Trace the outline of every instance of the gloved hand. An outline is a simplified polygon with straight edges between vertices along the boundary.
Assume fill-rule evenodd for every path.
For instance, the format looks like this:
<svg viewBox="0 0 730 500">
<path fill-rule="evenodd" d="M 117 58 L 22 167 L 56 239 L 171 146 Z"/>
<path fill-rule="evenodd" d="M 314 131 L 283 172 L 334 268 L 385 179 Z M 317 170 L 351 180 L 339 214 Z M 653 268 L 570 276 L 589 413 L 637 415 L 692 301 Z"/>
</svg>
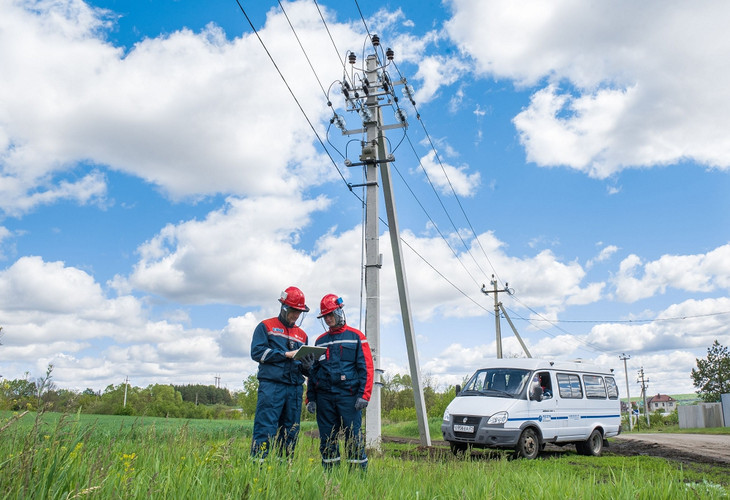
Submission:
<svg viewBox="0 0 730 500">
<path fill-rule="evenodd" d="M 306 408 L 309 413 L 314 414 L 316 411 L 316 402 L 312 401 L 311 401 L 307 403 Z"/>
<path fill-rule="evenodd" d="M 302 368 L 305 372 L 309 372 L 311 369 L 314 363 L 315 359 L 315 355 L 313 354 L 308 354 L 308 355 L 302 358 L 301 360 L 301 364 Z"/>
<path fill-rule="evenodd" d="M 359 411 L 367 407 L 368 405 L 368 401 L 362 398 L 358 398 L 355 403 L 355 409 Z"/>
</svg>

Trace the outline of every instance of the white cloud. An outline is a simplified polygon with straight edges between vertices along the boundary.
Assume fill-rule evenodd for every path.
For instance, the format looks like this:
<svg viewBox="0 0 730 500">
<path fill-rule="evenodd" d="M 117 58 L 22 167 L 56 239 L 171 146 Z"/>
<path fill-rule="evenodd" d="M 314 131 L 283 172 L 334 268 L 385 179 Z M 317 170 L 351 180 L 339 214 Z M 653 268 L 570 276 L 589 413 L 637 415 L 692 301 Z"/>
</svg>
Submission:
<svg viewBox="0 0 730 500">
<path fill-rule="evenodd" d="M 229 324 L 221 331 L 201 329 L 186 329 L 180 324 L 150 320 L 140 301 L 132 296 L 108 297 L 93 277 L 82 271 L 59 262 L 44 262 L 40 257 L 23 257 L 7 269 L 0 271 L 0 313 L 4 334 L 0 357 L 4 377 L 17 378 L 13 374 L 24 366 L 33 365 L 37 374 L 44 373 L 48 364 L 54 364 L 54 382 L 65 388 L 103 387 L 111 383 L 120 384 L 125 375 L 130 375 L 136 384 L 143 386 L 153 383 L 180 383 L 182 379 L 195 383 L 215 373 L 223 373 L 228 382 L 237 384 L 243 375 L 256 369 L 248 355 L 251 333 L 258 322 L 251 313 L 229 320 Z M 223 356 L 231 359 L 221 366 L 220 360 Z"/>
<path fill-rule="evenodd" d="M 96 171 L 83 175 L 76 162 L 108 166 L 152 182 L 174 198 L 212 193 L 267 194 L 296 190 L 319 182 L 332 167 L 314 148 L 314 134 L 253 34 L 228 41 L 221 29 L 212 24 L 197 34 L 185 29 L 138 42 L 126 53 L 105 41 L 104 14 L 79 1 L 43 2 L 32 5 L 3 2 L 0 22 L 0 115 L 0 209 L 19 215 L 41 204 L 67 198 L 84 204 L 106 196 L 105 177 Z M 331 54 L 331 43 L 312 4 L 301 2 L 288 5 L 300 38 L 306 45 L 323 81 L 333 81 L 341 76 L 342 66 Z M 289 58 L 291 30 L 281 14 L 269 16 L 266 26 L 259 31 L 287 78 L 300 80 L 302 75 L 313 75 L 303 57 Z M 331 112 L 317 84 L 296 86 L 297 98 L 314 124 L 323 123 Z M 332 22 L 331 29 L 346 44 L 357 35 L 349 27 Z M 81 180 L 66 180 L 63 175 L 70 171 Z"/>
<path fill-rule="evenodd" d="M 599 253 L 595 258 L 591 259 L 586 262 L 586 268 L 590 268 L 597 263 L 604 262 L 610 259 L 612 255 L 616 253 L 620 249 L 614 245 L 608 245 L 601 249 Z"/>
<path fill-rule="evenodd" d="M 453 18 L 445 24 L 449 35 L 475 62 L 477 72 L 489 77 L 508 78 L 524 86 L 547 85 L 534 93 L 530 105 L 514 119 L 529 160 L 541 166 L 564 165 L 598 178 L 605 178 L 625 168 L 668 164 L 687 160 L 722 169 L 730 168 L 730 143 L 726 140 L 730 110 L 730 69 L 718 63 L 730 49 L 724 20 L 730 15 L 730 5 L 707 1 L 670 5 L 657 1 L 637 3 L 626 1 L 608 4 L 596 1 L 565 0 L 553 2 L 528 1 L 516 6 L 508 0 L 478 2 L 450 0 Z"/>
<path fill-rule="evenodd" d="M 284 197 L 274 196 L 250 199 L 228 198 L 225 208 L 209 213 L 205 220 L 192 220 L 164 227 L 159 234 L 139 248 L 141 258 L 129 279 L 135 288 L 184 302 L 199 303 L 222 302 L 240 304 L 258 304 L 262 296 L 278 297 L 279 292 L 290 283 L 302 283 L 312 275 L 312 257 L 298 248 L 299 233 L 309 225 L 312 214 L 327 207 L 329 203 L 325 198 L 302 200 L 294 196 Z"/>
<path fill-rule="evenodd" d="M 436 152 L 432 150 L 420 159 L 421 164 L 427 173 L 430 180 L 443 194 L 450 195 L 454 192 L 459 196 L 465 196 L 467 197 L 475 195 L 481 182 L 481 176 L 479 172 L 468 174 L 468 165 L 454 166 L 448 163 L 442 158 L 437 157 Z"/>
<path fill-rule="evenodd" d="M 416 106 L 422 102 L 428 102 L 434 99 L 438 91 L 441 87 L 450 85 L 458 81 L 468 69 L 467 64 L 458 58 L 439 56 L 429 56 L 421 59 L 418 63 L 418 70 L 414 77 L 424 83 L 416 90 L 415 97 Z"/>
<path fill-rule="evenodd" d="M 252 313 L 246 313 L 245 315 L 229 319 L 227 324 L 222 331 L 219 340 L 220 350 L 222 357 L 246 357 L 250 356 L 250 347 L 254 330 L 260 321 L 256 319 Z"/>
<path fill-rule="evenodd" d="M 657 320 L 645 323 L 607 323 L 594 326 L 587 337 L 587 342 L 602 349 L 613 350 L 618 346 L 623 350 L 634 353 L 646 353 L 655 351 L 687 349 L 708 346 L 717 338 L 730 340 L 730 332 L 728 331 L 726 314 L 730 309 L 730 298 L 717 298 L 716 299 L 688 300 L 669 306 L 657 315 Z"/>
<path fill-rule="evenodd" d="M 616 289 L 616 297 L 620 300 L 627 302 L 632 302 L 652 296 L 658 293 L 665 293 L 668 287 L 693 292 L 708 292 L 730 288 L 730 243 L 719 247 L 705 254 L 689 255 L 663 255 L 659 259 L 643 264 L 641 259 L 635 255 L 630 255 L 621 262 L 618 272 L 613 281 Z M 637 276 L 643 269 L 643 276 Z"/>
</svg>

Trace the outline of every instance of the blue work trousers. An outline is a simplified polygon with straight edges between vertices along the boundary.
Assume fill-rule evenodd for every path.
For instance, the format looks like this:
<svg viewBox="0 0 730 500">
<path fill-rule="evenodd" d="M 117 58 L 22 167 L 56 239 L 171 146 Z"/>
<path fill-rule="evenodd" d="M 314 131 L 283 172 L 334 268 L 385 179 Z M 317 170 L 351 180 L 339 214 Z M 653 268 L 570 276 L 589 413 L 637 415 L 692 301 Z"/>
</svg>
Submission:
<svg viewBox="0 0 730 500">
<path fill-rule="evenodd" d="M 355 409 L 356 396 L 319 392 L 316 396 L 316 415 L 320 437 L 320 450 L 322 457 L 322 464 L 326 470 L 340 464 L 339 435 L 342 430 L 344 437 L 345 458 L 350 466 L 360 466 L 364 471 L 367 467 L 368 460 L 365 451 L 365 445 L 361 430 L 362 418 L 362 412 Z"/>
<path fill-rule="evenodd" d="M 254 423 L 251 456 L 262 459 L 267 457 L 271 447 L 271 442 L 275 443 L 276 451 L 279 456 L 288 456 L 293 453 L 298 438 L 303 392 L 303 385 L 294 385 L 275 382 L 268 380 L 259 380 L 257 405 Z"/>
</svg>

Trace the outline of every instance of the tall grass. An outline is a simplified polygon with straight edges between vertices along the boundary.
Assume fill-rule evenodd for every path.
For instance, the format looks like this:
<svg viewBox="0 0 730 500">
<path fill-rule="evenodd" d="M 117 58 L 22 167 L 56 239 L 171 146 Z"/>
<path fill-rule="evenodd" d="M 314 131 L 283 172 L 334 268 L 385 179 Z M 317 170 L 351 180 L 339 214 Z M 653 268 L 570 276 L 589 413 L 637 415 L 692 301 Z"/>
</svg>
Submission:
<svg viewBox="0 0 730 500">
<path fill-rule="evenodd" d="M 83 415 L 30 414 L 12 423 L 8 412 L 0 415 L 0 437 L 0 498 L 70 499 L 75 498 L 169 498 L 374 499 L 549 498 L 601 499 L 628 498 L 722 498 L 729 495 L 727 470 L 683 469 L 663 460 L 647 457 L 583 457 L 570 452 L 532 461 L 509 459 L 507 454 L 483 454 L 456 460 L 446 449 L 427 449 L 406 445 L 385 445 L 380 453 L 371 452 L 368 473 L 342 467 L 326 473 L 321 469 L 317 441 L 308 432 L 313 426 L 303 429 L 296 452 L 290 461 L 280 461 L 272 456 L 261 465 L 249 459 L 251 423 L 210 421 L 198 422 L 173 419 L 137 419 L 130 417 L 91 418 Z"/>
</svg>

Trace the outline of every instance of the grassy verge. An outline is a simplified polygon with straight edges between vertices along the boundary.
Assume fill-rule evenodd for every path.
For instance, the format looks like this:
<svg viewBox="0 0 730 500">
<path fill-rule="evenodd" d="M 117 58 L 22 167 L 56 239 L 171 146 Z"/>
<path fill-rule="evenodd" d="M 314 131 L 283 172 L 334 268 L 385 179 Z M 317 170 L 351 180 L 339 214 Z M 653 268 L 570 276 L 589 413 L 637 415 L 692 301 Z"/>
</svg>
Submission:
<svg viewBox="0 0 730 500">
<path fill-rule="evenodd" d="M 366 499 L 535 498 L 724 498 L 730 494 L 730 478 L 727 469 L 708 467 L 689 468 L 657 458 L 609 456 L 594 458 L 567 453 L 531 461 L 511 459 L 504 453 L 472 455 L 469 459 L 456 459 L 444 448 L 425 449 L 414 445 L 384 445 L 380 452 L 371 452 L 368 473 L 341 467 L 326 474 L 320 466 L 318 441 L 303 432 L 296 453 L 290 461 L 280 461 L 273 457 L 260 465 L 249 459 L 251 422 L 191 421 L 172 419 L 139 419 L 132 417 L 101 417 L 85 415 L 29 414 L 14 422 L 10 413 L 0 414 L 0 493 L 0 498 L 77 498 L 177 498 Z"/>
</svg>

